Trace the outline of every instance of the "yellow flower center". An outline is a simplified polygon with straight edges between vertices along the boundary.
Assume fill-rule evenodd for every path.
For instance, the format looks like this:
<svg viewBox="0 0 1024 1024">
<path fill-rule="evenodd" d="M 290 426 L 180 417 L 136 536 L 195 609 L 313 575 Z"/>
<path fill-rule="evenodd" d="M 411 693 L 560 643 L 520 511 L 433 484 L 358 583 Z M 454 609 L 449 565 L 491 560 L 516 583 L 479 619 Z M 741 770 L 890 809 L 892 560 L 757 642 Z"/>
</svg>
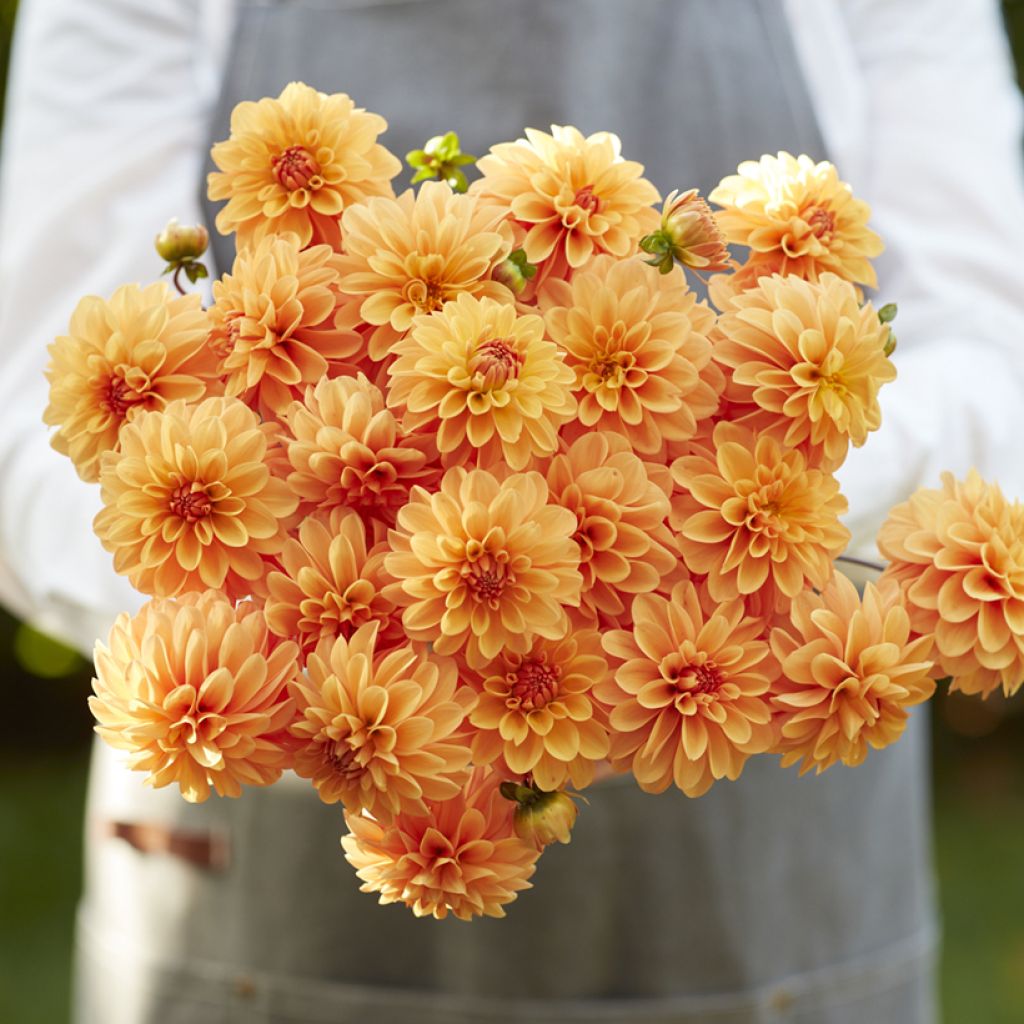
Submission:
<svg viewBox="0 0 1024 1024">
<path fill-rule="evenodd" d="M 193 484 L 182 484 L 175 489 L 170 496 L 169 505 L 170 511 L 187 522 L 194 522 L 211 514 L 213 506 L 211 499 L 199 485 Z M 193 491 L 193 487 L 199 488 Z"/>
<path fill-rule="evenodd" d="M 274 175 L 281 186 L 290 191 L 305 189 L 315 190 L 323 186 L 323 180 L 320 174 L 320 167 L 311 154 L 303 146 L 290 146 L 278 155 L 273 157 L 271 161 Z"/>
<path fill-rule="evenodd" d="M 506 706 L 510 709 L 518 709 L 526 711 L 542 708 L 555 699 L 559 691 L 559 681 L 561 673 L 559 667 L 536 659 L 532 659 L 523 663 L 517 670 L 506 677 L 510 685 L 509 696 L 506 701 Z"/>
<path fill-rule="evenodd" d="M 403 298 L 425 314 L 441 309 L 448 297 L 444 282 L 433 278 L 415 278 L 407 283 L 403 289 Z"/>
<path fill-rule="evenodd" d="M 810 227 L 813 235 L 827 245 L 832 239 L 836 226 L 836 220 L 834 212 L 827 207 L 817 206 L 812 208 L 803 216 Z"/>
<path fill-rule="evenodd" d="M 476 388 L 483 391 L 503 387 L 510 379 L 515 380 L 524 361 L 523 357 L 509 340 L 495 338 L 480 345 L 470 360 L 469 369 L 473 384 Z"/>
<path fill-rule="evenodd" d="M 733 526 L 745 526 L 750 532 L 763 534 L 769 539 L 775 539 L 789 531 L 785 515 L 785 480 L 771 480 L 763 483 L 749 481 L 739 487 L 740 495 L 725 501 L 722 506 L 722 517 Z"/>
<path fill-rule="evenodd" d="M 119 418 L 124 418 L 129 408 L 141 400 L 141 396 L 131 388 L 126 381 L 118 377 L 112 377 L 108 384 L 103 402 L 109 411 Z"/>
<path fill-rule="evenodd" d="M 222 324 L 211 331 L 208 340 L 209 346 L 219 359 L 225 360 L 234 352 L 240 332 L 240 320 L 243 314 L 239 313 L 232 313 L 224 320 Z"/>
<path fill-rule="evenodd" d="M 478 603 L 487 604 L 493 611 L 499 607 L 499 601 L 506 586 L 514 582 L 514 575 L 508 571 L 504 562 L 485 553 L 475 557 L 476 552 L 471 549 L 473 541 L 467 547 L 468 563 L 463 566 L 461 575 L 470 592 L 472 599 Z"/>
<path fill-rule="evenodd" d="M 601 387 L 619 390 L 630 383 L 630 373 L 636 362 L 636 356 L 630 351 L 606 351 L 590 362 L 587 374 L 583 382 L 587 390 L 593 391 Z"/>
<path fill-rule="evenodd" d="M 682 651 L 674 652 L 663 658 L 659 667 L 662 678 L 674 685 L 679 695 L 713 695 L 717 693 L 725 681 L 725 675 L 707 654 L 696 650 L 692 643 L 686 643 Z"/>
</svg>

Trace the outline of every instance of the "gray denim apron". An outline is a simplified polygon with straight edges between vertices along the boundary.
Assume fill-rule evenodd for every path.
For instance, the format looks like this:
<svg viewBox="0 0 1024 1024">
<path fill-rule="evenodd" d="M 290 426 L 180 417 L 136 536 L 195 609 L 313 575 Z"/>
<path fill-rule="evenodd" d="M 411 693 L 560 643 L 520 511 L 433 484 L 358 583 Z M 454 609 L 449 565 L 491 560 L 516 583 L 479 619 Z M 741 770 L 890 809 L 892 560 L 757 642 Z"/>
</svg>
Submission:
<svg viewBox="0 0 1024 1024">
<path fill-rule="evenodd" d="M 298 780 L 193 808 L 171 791 L 150 792 L 98 747 L 90 794 L 87 879 L 79 926 L 77 1024 L 558 1024 L 775 1024 L 932 1024 L 935 932 L 926 788 L 926 720 L 918 715 L 904 741 L 853 771 L 836 767 L 820 778 L 799 778 L 767 758 L 752 760 L 739 783 L 720 783 L 697 802 L 676 793 L 648 797 L 623 778 L 594 787 L 570 846 L 548 850 L 529 890 L 502 921 L 421 921 L 362 893 L 339 848 L 341 817 Z M 613 129 L 661 190 L 697 185 L 706 190 L 743 159 L 783 149 L 823 156 L 823 147 L 778 2 L 756 0 L 284 0 L 243 4 L 221 105 L 210 138 L 226 138 L 229 112 L 235 101 L 276 94 L 291 78 L 346 92 L 391 122 L 384 141 L 399 155 L 452 127 L 475 154 L 530 127 L 573 122 L 585 132 Z M 230 263 L 230 243 L 217 249 L 222 268 Z M 152 837 L 178 832 L 170 850 Z"/>
</svg>

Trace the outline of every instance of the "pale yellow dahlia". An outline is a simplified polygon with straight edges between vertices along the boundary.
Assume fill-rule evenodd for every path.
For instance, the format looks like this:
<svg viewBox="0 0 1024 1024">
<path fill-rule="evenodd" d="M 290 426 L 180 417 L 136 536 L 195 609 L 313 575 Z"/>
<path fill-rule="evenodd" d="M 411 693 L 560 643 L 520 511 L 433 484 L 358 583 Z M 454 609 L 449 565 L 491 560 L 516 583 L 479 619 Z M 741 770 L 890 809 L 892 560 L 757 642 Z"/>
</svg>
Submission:
<svg viewBox="0 0 1024 1024">
<path fill-rule="evenodd" d="M 777 272 L 815 281 L 822 272 L 832 272 L 852 283 L 875 287 L 878 281 L 870 260 L 884 251 L 880 237 L 866 226 L 871 212 L 867 204 L 855 198 L 849 185 L 839 179 L 835 166 L 826 161 L 815 163 L 809 156 L 780 152 L 777 156 L 763 155 L 759 161 L 741 162 L 737 174 L 724 178 L 708 197 L 722 208 L 715 216 L 728 241 L 751 248 L 750 261 L 770 260 Z"/>
<path fill-rule="evenodd" d="M 474 696 L 470 689 L 460 686 L 455 662 L 406 645 L 381 652 L 378 645 L 379 622 L 369 622 L 347 637 L 325 638 L 306 661 L 306 674 L 292 685 L 298 713 L 290 730 L 296 741 L 293 768 L 301 777 L 311 779 L 324 803 L 342 802 L 349 812 L 365 811 L 381 822 L 399 814 L 428 815 L 427 801 L 450 799 L 460 793 L 471 751 L 458 733 Z"/>
<path fill-rule="evenodd" d="M 418 917 L 445 918 L 449 913 L 464 921 L 478 916 L 505 917 L 504 906 L 513 901 L 519 892 L 528 888 L 541 850 L 516 836 L 513 825 L 514 805 L 499 793 L 500 776 L 478 767 L 459 795 L 444 801 L 430 802 L 427 816 L 401 815 L 388 826 L 365 816 L 345 813 L 350 833 L 341 839 L 347 859 L 357 870 L 363 892 L 378 892 L 380 904 L 403 903 Z"/>
<path fill-rule="evenodd" d="M 303 512 L 328 511 L 339 506 L 354 510 L 369 522 L 393 525 L 398 509 L 407 503 L 413 483 L 432 488 L 440 476 L 435 439 L 426 432 L 404 431 L 386 406 L 382 391 L 361 375 L 320 381 L 315 388 L 308 389 L 303 401 L 294 403 L 285 413 L 282 437 L 291 471 L 288 475 L 288 485 L 299 498 Z"/>
<path fill-rule="evenodd" d="M 242 602 L 237 608 L 220 592 L 208 591 L 171 600 L 158 598 L 146 604 L 136 616 L 120 615 L 112 628 L 106 645 L 98 641 L 95 654 L 96 676 L 89 702 L 100 736 L 114 748 L 128 752 L 128 767 L 147 774 L 146 784 L 159 788 L 177 782 L 186 800 L 197 803 L 208 798 L 211 788 L 220 796 L 239 797 L 243 785 L 265 786 L 275 782 L 290 763 L 287 729 L 296 711 L 286 689 L 298 670 L 296 645 L 270 638 L 262 614 L 252 603 Z"/>
<path fill-rule="evenodd" d="M 552 126 L 551 134 L 528 128 L 524 139 L 496 145 L 476 163 L 483 176 L 472 185 L 471 191 L 508 214 L 526 230 L 523 246 L 528 261 L 541 267 L 539 278 L 562 277 L 584 265 L 595 254 L 609 253 L 621 260 L 635 252 L 640 238 L 657 227 L 659 218 L 651 206 L 661 198 L 653 185 L 643 177 L 643 165 L 622 159 L 620 139 L 604 131 L 585 137 L 574 127 Z"/>
<path fill-rule="evenodd" d="M 325 377 L 353 371 L 363 354 L 364 340 L 356 330 L 338 322 L 347 298 L 338 290 L 339 274 L 336 254 L 325 244 L 300 251 L 296 235 L 268 236 L 251 249 L 239 251 L 230 274 L 213 284 L 214 305 L 210 309 L 211 326 L 210 343 L 220 359 L 220 371 L 225 377 L 225 394 L 241 398 L 266 417 L 279 416 L 292 401 L 302 398 L 306 388 Z"/>
<path fill-rule="evenodd" d="M 472 668 L 483 668 L 503 650 L 524 654 L 529 650 L 533 634 L 552 640 L 561 639 L 569 628 L 565 607 L 578 605 L 581 585 L 579 549 L 572 539 L 577 519 L 569 510 L 548 504 L 549 492 L 543 477 L 534 472 L 511 475 L 502 480 L 484 470 L 467 471 L 456 466 L 445 473 L 437 494 L 414 487 L 409 504 L 399 512 L 396 529 L 389 535 L 393 550 L 385 559 L 386 570 L 401 582 L 402 603 L 407 604 L 402 622 L 411 639 L 431 642 L 439 654 L 464 656 Z"/>
<path fill-rule="evenodd" d="M 714 314 L 688 290 L 683 272 L 677 268 L 665 275 L 636 259 L 620 260 L 604 255 L 574 275 L 571 282 L 549 281 L 539 296 L 550 337 L 566 351 L 566 361 L 576 374 L 575 386 L 579 403 L 578 422 L 566 429 L 571 438 L 595 429 L 622 433 L 639 453 L 657 453 L 665 441 L 681 441 L 693 436 L 699 420 L 711 415 L 719 404 L 714 382 L 722 380 L 720 371 L 712 366 L 709 334 L 714 324 Z"/>
<path fill-rule="evenodd" d="M 666 521 L 670 511 L 671 479 L 665 468 L 641 461 L 623 436 L 603 430 L 581 437 L 549 462 L 546 476 L 552 502 L 573 512 L 578 523 L 573 538 L 580 548 L 580 567 L 584 581 L 580 606 L 595 616 L 619 617 L 625 612 L 633 595 L 655 590 L 661 580 L 675 569 L 679 557 Z"/>
<path fill-rule="evenodd" d="M 673 479 L 682 492 L 675 495 L 670 523 L 678 533 L 679 549 L 691 573 L 708 576 L 709 593 L 717 600 L 727 600 L 767 588 L 791 599 L 808 585 L 821 589 L 832 575 L 832 563 L 848 543 L 850 533 L 838 520 L 848 507 L 833 476 L 819 469 L 809 468 L 801 451 L 785 449 L 769 435 L 757 435 L 736 424 L 721 421 L 713 432 L 714 451 L 677 458 L 671 468 Z"/>
<path fill-rule="evenodd" d="M 519 315 L 515 306 L 463 293 L 433 314 L 417 317 L 409 334 L 392 348 L 397 357 L 388 369 L 392 383 L 387 397 L 389 407 L 404 409 L 403 426 L 412 430 L 432 427 L 440 452 L 449 464 L 465 464 L 472 461 L 484 468 L 502 462 L 517 470 L 525 469 L 534 456 L 549 456 L 558 448 L 558 428 L 573 417 L 577 409 L 571 390 L 575 377 L 557 346 L 545 339 L 543 319 L 533 314 Z"/>
<path fill-rule="evenodd" d="M 73 313 L 68 334 L 57 338 L 49 347 L 50 360 L 45 374 L 50 383 L 49 403 L 44 414 L 44 423 L 58 428 L 50 442 L 56 450 L 70 457 L 83 480 L 98 481 L 101 454 L 117 449 L 119 428 L 138 410 L 159 409 L 175 399 L 193 401 L 218 390 L 216 359 L 206 346 L 207 320 L 198 295 L 175 296 L 163 282 L 143 288 L 131 284 L 118 289 L 108 301 L 92 295 L 81 300 Z"/>
<path fill-rule="evenodd" d="M 946 472 L 940 490 L 921 489 L 908 502 L 894 508 L 878 535 L 878 547 L 891 564 L 886 573 L 901 582 L 913 628 L 918 634 L 934 637 L 937 674 L 953 677 L 951 688 L 987 696 L 1000 687 L 1007 696 L 1014 694 L 1024 680 L 1024 503 L 1007 501 L 997 484 L 988 484 L 973 470 L 962 483 Z"/>
<path fill-rule="evenodd" d="M 594 631 L 578 631 L 559 641 L 537 638 L 525 655 L 504 651 L 471 679 L 480 694 L 468 720 L 473 727 L 472 746 L 474 764 L 494 764 L 514 775 L 530 775 L 539 789 L 551 792 L 569 783 L 580 789 L 593 781 L 595 764 L 609 754 L 609 741 L 603 710 L 593 695 L 594 688 L 610 677 L 607 663 L 601 652 L 600 636 Z"/>
<path fill-rule="evenodd" d="M 383 118 L 357 107 L 346 93 L 326 95 L 300 82 L 291 82 L 278 97 L 239 103 L 232 112 L 230 138 L 212 146 L 211 156 L 219 170 L 208 175 L 208 198 L 228 201 L 216 217 L 216 228 L 223 234 L 236 232 L 239 249 L 254 244 L 269 234 L 295 233 L 303 246 L 321 242 L 340 248 L 339 218 L 346 208 L 374 196 L 392 195 L 390 180 L 402 169 L 399 160 L 375 140 L 388 126 Z"/>
<path fill-rule="evenodd" d="M 910 619 L 895 581 L 884 579 L 879 587 L 868 583 L 862 600 L 851 581 L 838 572 L 820 594 L 809 590 L 798 595 L 790 609 L 791 625 L 771 630 L 771 647 L 782 669 L 772 697 L 779 737 L 772 750 L 783 754 L 783 767 L 801 762 L 801 775 L 813 767 L 819 774 L 837 762 L 853 766 L 864 762 L 869 746 L 879 750 L 895 742 L 905 731 L 909 708 L 928 699 L 935 691 L 930 656 L 932 640 L 912 633 Z"/>
<path fill-rule="evenodd" d="M 677 584 L 668 597 L 648 593 L 633 599 L 633 629 L 613 630 L 603 636 L 604 649 L 612 658 L 613 678 L 596 687 L 596 696 L 610 707 L 609 722 L 612 738 L 612 760 L 621 769 L 631 770 L 642 790 L 661 793 L 672 783 L 689 796 L 700 796 L 719 778 L 737 779 L 748 756 L 768 750 L 772 741 L 770 689 L 778 669 L 762 636 L 763 622 L 747 615 L 741 599 L 719 603 L 691 581 Z"/>
<path fill-rule="evenodd" d="M 261 556 L 280 553 L 286 538 L 284 519 L 294 512 L 297 501 L 284 481 L 272 476 L 267 466 L 270 426 L 261 424 L 254 412 L 238 399 L 212 398 L 193 406 L 177 400 L 163 410 L 140 413 L 122 429 L 120 451 L 104 455 L 100 479 L 103 507 L 93 525 L 104 547 L 114 555 L 114 568 L 143 593 L 169 597 L 188 591 L 223 587 L 230 574 L 237 580 L 232 592 L 262 578 L 267 568 Z"/>
<path fill-rule="evenodd" d="M 499 211 L 485 206 L 472 196 L 455 193 L 442 182 L 425 182 L 415 194 L 411 189 L 394 199 L 375 199 L 347 211 L 344 217 L 345 253 L 341 259 L 343 290 L 361 299 L 360 316 L 376 328 L 370 338 L 369 357 L 380 362 L 387 357 L 394 342 L 410 329 L 415 315 L 434 312 L 463 292 L 512 303 L 512 291 L 491 278 L 492 271 L 507 258 L 512 245 L 512 233 Z"/>
<path fill-rule="evenodd" d="M 714 349 L 715 359 L 732 370 L 726 398 L 755 407 L 747 425 L 757 430 L 773 432 L 785 447 L 801 447 L 812 462 L 834 471 L 844 461 L 850 444 L 861 446 L 882 421 L 878 395 L 882 385 L 896 378 L 896 371 L 885 351 L 889 330 L 869 303 L 860 306 L 854 287 L 834 274 L 824 273 L 815 284 L 793 277 L 770 276 L 731 300 L 717 323 L 720 330 Z"/>
</svg>

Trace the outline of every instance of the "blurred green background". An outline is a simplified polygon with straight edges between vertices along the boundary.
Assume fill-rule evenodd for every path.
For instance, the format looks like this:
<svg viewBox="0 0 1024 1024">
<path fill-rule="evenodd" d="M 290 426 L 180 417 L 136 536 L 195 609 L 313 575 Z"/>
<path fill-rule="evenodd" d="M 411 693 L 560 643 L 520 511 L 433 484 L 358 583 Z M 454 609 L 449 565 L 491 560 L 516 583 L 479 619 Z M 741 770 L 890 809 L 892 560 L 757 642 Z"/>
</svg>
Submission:
<svg viewBox="0 0 1024 1024">
<path fill-rule="evenodd" d="M 91 724 L 86 702 L 91 672 L 80 657 L 21 625 L 0 611 L 0 676 L 4 681 L 4 713 L 0 718 L 0 1024 L 63 1024 L 67 1019 L 73 916 L 80 885 L 80 837 Z M 1024 851 L 1024 700 L 980 702 L 948 696 L 936 701 L 934 718 L 936 849 L 945 939 L 940 979 L 946 1024 L 1021 1024 L 1024 1020 L 1024 873 L 1019 870 Z M 1004 12 L 1024 84 L 1024 0 L 1004 0 Z M 7 69 L 7 50 L 17 0 L 0 0 L 0 102 Z"/>
</svg>

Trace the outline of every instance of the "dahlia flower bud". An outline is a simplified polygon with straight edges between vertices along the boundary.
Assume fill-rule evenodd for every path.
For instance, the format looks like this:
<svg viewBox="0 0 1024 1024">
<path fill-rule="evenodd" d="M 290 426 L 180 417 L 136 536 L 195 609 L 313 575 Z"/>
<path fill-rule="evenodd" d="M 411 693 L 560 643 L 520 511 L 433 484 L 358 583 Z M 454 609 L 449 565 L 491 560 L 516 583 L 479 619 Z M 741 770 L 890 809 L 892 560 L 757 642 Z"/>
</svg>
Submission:
<svg viewBox="0 0 1024 1024">
<path fill-rule="evenodd" d="M 669 273 L 675 261 L 685 267 L 712 272 L 724 271 L 730 267 L 729 255 L 725 240 L 706 201 L 698 193 L 695 188 L 680 194 L 676 191 L 671 192 L 664 203 L 660 229 L 644 237 L 640 243 L 641 249 L 653 255 L 648 265 L 657 267 L 663 275 Z"/>
<path fill-rule="evenodd" d="M 201 225 L 180 225 L 176 218 L 170 220 L 163 230 L 155 239 L 155 247 L 161 258 L 172 264 L 198 259 L 205 253 L 209 242 L 208 230 Z"/>
<path fill-rule="evenodd" d="M 525 252 L 520 248 L 511 253 L 504 261 L 496 266 L 492 273 L 492 279 L 504 285 L 517 295 L 521 294 L 529 282 L 537 274 L 537 267 L 528 261 Z"/>
<path fill-rule="evenodd" d="M 572 797 L 565 791 L 541 792 L 533 787 L 505 781 L 501 786 L 502 795 L 517 802 L 513 825 L 516 835 L 523 841 L 534 845 L 540 849 L 556 841 L 566 845 L 571 841 L 571 832 L 578 815 L 578 808 Z"/>
<path fill-rule="evenodd" d="M 467 191 L 468 183 L 462 167 L 477 162 L 475 156 L 461 152 L 460 141 L 456 132 L 450 131 L 441 136 L 436 136 L 429 139 L 422 150 L 409 151 L 406 156 L 406 162 L 417 171 L 412 180 L 413 184 L 426 180 L 435 179 L 445 182 L 454 192 L 463 193 Z"/>
<path fill-rule="evenodd" d="M 878 318 L 881 323 L 888 326 L 888 332 L 884 348 L 884 355 L 888 357 L 895 351 L 897 341 L 895 333 L 890 325 L 897 315 L 897 305 L 894 303 L 889 303 L 878 309 Z"/>
</svg>

